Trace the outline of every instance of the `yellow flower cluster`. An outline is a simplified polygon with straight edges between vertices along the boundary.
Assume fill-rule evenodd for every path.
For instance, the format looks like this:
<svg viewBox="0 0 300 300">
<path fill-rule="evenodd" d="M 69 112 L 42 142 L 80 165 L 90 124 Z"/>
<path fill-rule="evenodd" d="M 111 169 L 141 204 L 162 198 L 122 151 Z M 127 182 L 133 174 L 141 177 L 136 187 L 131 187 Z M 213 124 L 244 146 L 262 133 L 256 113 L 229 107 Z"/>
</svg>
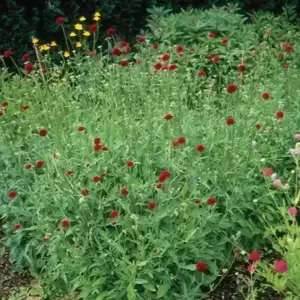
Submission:
<svg viewBox="0 0 300 300">
<path fill-rule="evenodd" d="M 93 19 L 93 20 L 98 21 L 101 19 L 101 15 L 100 12 L 95 12 Z"/>
<path fill-rule="evenodd" d="M 40 44 L 39 49 L 41 52 L 44 51 L 48 51 L 50 48 L 51 47 L 47 44 L 43 44 L 45 45 L 41 45 Z"/>
</svg>

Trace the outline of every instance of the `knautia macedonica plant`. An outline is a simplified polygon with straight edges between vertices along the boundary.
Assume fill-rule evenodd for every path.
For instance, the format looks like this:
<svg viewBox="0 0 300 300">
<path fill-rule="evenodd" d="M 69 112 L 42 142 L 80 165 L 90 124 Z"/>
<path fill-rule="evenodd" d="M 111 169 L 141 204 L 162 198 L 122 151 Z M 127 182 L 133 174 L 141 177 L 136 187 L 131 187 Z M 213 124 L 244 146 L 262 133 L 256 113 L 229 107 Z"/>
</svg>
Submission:
<svg viewBox="0 0 300 300">
<path fill-rule="evenodd" d="M 134 45 L 117 39 L 114 27 L 107 31 L 108 52 L 97 47 L 100 13 L 95 13 L 91 25 L 80 18 L 69 33 L 65 28 L 65 19 L 56 18 L 56 26 L 61 26 L 66 38 L 66 45 L 57 45 L 54 40 L 48 45 L 40 45 L 37 38 L 32 39 L 35 57 L 23 56 L 24 66 L 18 75 L 9 74 L 4 68 L 1 74 L 2 105 L 0 122 L 1 164 L 1 217 L 5 224 L 6 243 L 17 268 L 28 266 L 32 274 L 47 286 L 50 297 L 77 291 L 80 299 L 200 299 L 220 281 L 220 270 L 232 263 L 235 248 L 242 248 L 249 252 L 259 250 L 263 241 L 265 220 L 274 225 L 281 217 L 274 205 L 274 199 L 283 205 L 285 201 L 284 195 L 292 194 L 295 182 L 285 182 L 287 169 L 294 166 L 286 151 L 299 131 L 299 102 L 298 68 L 299 45 L 291 32 L 278 26 L 274 19 L 267 34 L 256 23 L 244 25 L 232 32 L 217 32 L 212 25 L 203 36 L 203 43 L 192 46 L 181 41 L 169 44 L 167 39 L 159 42 L 151 36 L 139 35 Z M 62 65 L 52 64 L 50 51 L 59 51 Z M 8 53 L 2 60 L 13 59 L 13 53 Z M 251 33 L 245 42 L 244 30 Z"/>
</svg>

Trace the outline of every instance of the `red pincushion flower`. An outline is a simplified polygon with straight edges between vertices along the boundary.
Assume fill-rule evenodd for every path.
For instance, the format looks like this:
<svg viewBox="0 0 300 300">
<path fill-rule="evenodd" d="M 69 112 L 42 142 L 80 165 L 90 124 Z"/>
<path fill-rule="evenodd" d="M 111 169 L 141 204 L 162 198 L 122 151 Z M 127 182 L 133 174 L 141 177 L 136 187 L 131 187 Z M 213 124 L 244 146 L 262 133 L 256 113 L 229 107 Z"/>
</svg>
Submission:
<svg viewBox="0 0 300 300">
<path fill-rule="evenodd" d="M 196 146 L 196 150 L 199 152 L 203 152 L 205 150 L 205 146 L 201 144 L 200 144 Z"/>
<path fill-rule="evenodd" d="M 89 195 L 89 190 L 87 189 L 85 189 L 81 191 L 81 195 L 84 196 L 84 197 Z"/>
<path fill-rule="evenodd" d="M 240 248 L 236 248 L 232 251 L 236 254 L 237 254 L 241 252 L 241 249 Z"/>
<path fill-rule="evenodd" d="M 119 56 L 123 53 L 122 52 L 119 48 L 114 47 L 113 49 L 112 47 L 111 54 L 111 55 L 115 56 Z"/>
<path fill-rule="evenodd" d="M 58 226 L 55 230 L 58 232 L 62 231 L 61 230 Z"/>
<path fill-rule="evenodd" d="M 261 256 L 259 252 L 255 251 L 254 251 L 250 253 L 249 260 L 254 262 L 260 260 Z"/>
<path fill-rule="evenodd" d="M 130 44 L 126 41 L 122 41 L 120 45 L 120 47 L 125 47 L 129 45 Z"/>
<path fill-rule="evenodd" d="M 47 135 L 47 130 L 44 128 L 42 128 L 41 130 L 40 128 L 39 135 L 43 137 Z"/>
<path fill-rule="evenodd" d="M 103 151 L 108 151 L 109 149 L 109 147 L 107 146 L 102 146 L 101 149 Z"/>
<path fill-rule="evenodd" d="M 229 93 L 233 93 L 238 89 L 237 84 L 233 83 L 231 84 L 229 84 L 226 89 L 227 89 L 228 94 Z"/>
<path fill-rule="evenodd" d="M 202 203 L 202 201 L 198 199 L 193 202 L 198 205 Z"/>
<path fill-rule="evenodd" d="M 182 137 L 179 137 L 177 141 L 179 145 L 180 144 L 184 144 L 186 141 L 186 140 L 184 136 L 180 136 Z"/>
<path fill-rule="evenodd" d="M 94 51 L 91 51 L 88 53 L 89 57 L 94 57 L 98 54 Z"/>
<path fill-rule="evenodd" d="M 180 145 L 179 144 L 178 140 L 174 141 L 172 141 L 171 144 L 172 147 L 176 147 Z"/>
<path fill-rule="evenodd" d="M 216 38 L 217 35 L 214 33 L 208 33 L 208 37 L 211 38 Z"/>
<path fill-rule="evenodd" d="M 154 187 L 158 189 L 161 189 L 163 185 L 162 183 L 156 183 L 158 184 L 154 184 Z"/>
<path fill-rule="evenodd" d="M 282 260 L 277 260 L 274 265 L 274 268 L 275 272 L 280 273 L 284 273 L 288 271 L 288 265 L 286 261 Z"/>
<path fill-rule="evenodd" d="M 101 137 L 98 137 L 94 138 L 93 143 L 94 141 L 94 145 L 98 145 L 101 144 Z"/>
<path fill-rule="evenodd" d="M 246 70 L 246 66 L 243 64 L 239 64 L 241 65 L 238 65 L 237 69 L 241 72 L 245 72 Z"/>
<path fill-rule="evenodd" d="M 93 148 L 94 152 L 98 152 L 102 150 L 102 146 L 99 144 L 95 144 Z"/>
<path fill-rule="evenodd" d="M 23 105 L 22 108 L 22 110 L 26 110 L 30 107 L 27 105 Z"/>
<path fill-rule="evenodd" d="M 147 206 L 149 210 L 154 210 L 156 208 L 157 204 L 158 203 L 154 201 L 150 201 Z"/>
<path fill-rule="evenodd" d="M 207 73 L 203 70 L 201 70 L 198 72 L 198 76 L 201 77 L 205 76 L 206 74 Z"/>
<path fill-rule="evenodd" d="M 230 126 L 236 123 L 235 119 L 232 117 L 228 117 L 226 120 L 226 125 L 229 126 Z"/>
<path fill-rule="evenodd" d="M 155 63 L 153 66 L 154 69 L 157 70 L 161 69 L 162 68 L 162 64 L 158 62 L 159 63 Z"/>
<path fill-rule="evenodd" d="M 89 31 L 93 33 L 97 31 L 98 29 L 98 28 L 97 24 L 91 24 L 89 27 Z"/>
<path fill-rule="evenodd" d="M 262 168 L 261 170 L 264 176 L 268 177 L 272 176 L 272 175 L 274 172 L 272 168 Z"/>
<path fill-rule="evenodd" d="M 92 179 L 93 182 L 96 183 L 100 182 L 102 179 L 102 177 L 100 176 L 94 176 Z"/>
<path fill-rule="evenodd" d="M 69 176 L 73 174 L 73 171 L 71 170 L 67 170 L 65 173 L 66 176 Z"/>
<path fill-rule="evenodd" d="M 166 114 L 164 117 L 165 120 L 171 120 L 174 116 L 171 114 Z"/>
<path fill-rule="evenodd" d="M 142 43 L 146 41 L 146 38 L 144 37 L 141 37 L 137 38 L 137 41 L 138 43 Z"/>
<path fill-rule="evenodd" d="M 39 160 L 35 162 L 35 167 L 38 168 L 42 168 L 44 166 L 45 162 L 43 160 Z"/>
<path fill-rule="evenodd" d="M 217 54 L 217 56 L 212 57 L 212 60 L 214 63 L 218 63 L 220 59 L 220 58 Z"/>
<path fill-rule="evenodd" d="M 179 44 L 176 48 L 176 51 L 179 52 L 183 52 L 184 50 L 184 46 L 180 45 Z"/>
<path fill-rule="evenodd" d="M 163 170 L 165 171 L 162 171 L 158 178 L 158 181 L 162 183 L 163 182 L 168 179 L 171 175 L 171 173 L 167 170 Z"/>
<path fill-rule="evenodd" d="M 162 68 L 160 69 L 164 70 L 168 70 L 168 66 L 162 66 Z"/>
<path fill-rule="evenodd" d="M 261 97 L 265 100 L 267 100 L 271 98 L 270 94 L 267 92 L 265 92 L 261 94 Z"/>
<path fill-rule="evenodd" d="M 58 26 L 59 25 L 64 23 L 64 18 L 62 17 L 57 17 L 55 22 Z"/>
<path fill-rule="evenodd" d="M 167 54 L 163 54 L 161 58 L 163 61 L 168 61 L 170 59 L 170 55 L 166 53 Z"/>
<path fill-rule="evenodd" d="M 168 70 L 172 71 L 173 70 L 177 69 L 177 65 L 176 64 L 172 64 L 168 66 Z"/>
<path fill-rule="evenodd" d="M 228 43 L 228 39 L 227 38 L 223 38 L 221 41 L 222 46 L 223 45 L 227 45 Z"/>
<path fill-rule="evenodd" d="M 79 126 L 77 129 L 77 131 L 82 132 L 86 129 L 85 126 Z"/>
<path fill-rule="evenodd" d="M 110 212 L 109 217 L 109 218 L 113 218 L 113 219 L 118 217 L 119 216 L 119 212 L 115 210 L 114 210 Z"/>
<path fill-rule="evenodd" d="M 69 220 L 65 219 L 64 218 L 61 222 L 61 226 L 65 228 L 69 226 L 70 223 Z"/>
<path fill-rule="evenodd" d="M 122 62 L 121 60 L 119 64 L 123 67 L 125 67 L 129 65 L 128 61 L 126 60 L 122 60 Z"/>
<path fill-rule="evenodd" d="M 8 106 L 8 101 L 4 101 L 2 104 L 2 107 L 4 107 Z"/>
<path fill-rule="evenodd" d="M 128 161 L 126 164 L 127 168 L 128 166 L 129 168 L 134 166 L 134 162 L 132 161 Z"/>
<path fill-rule="evenodd" d="M 256 129 L 260 129 L 261 127 L 261 125 L 257 123 L 256 126 L 255 124 Z"/>
<path fill-rule="evenodd" d="M 277 111 L 276 114 L 276 118 L 279 119 L 283 118 L 284 116 L 284 112 L 282 111 Z"/>
<path fill-rule="evenodd" d="M 29 60 L 30 56 L 30 54 L 24 54 L 22 57 L 22 61 L 25 62 L 27 62 Z"/>
<path fill-rule="evenodd" d="M 152 48 L 155 50 L 159 48 L 159 44 L 156 43 L 152 45 Z"/>
<path fill-rule="evenodd" d="M 1 118 L 4 114 L 3 111 L 0 111 L 0 116 Z"/>
<path fill-rule="evenodd" d="M 13 230 L 16 231 L 20 229 L 21 227 L 21 225 L 20 224 L 16 224 L 13 226 Z"/>
<path fill-rule="evenodd" d="M 120 192 L 122 196 L 127 196 L 128 194 L 129 193 L 127 188 L 126 187 L 122 187 L 124 188 L 121 188 Z"/>
<path fill-rule="evenodd" d="M 199 262 L 195 264 L 196 268 L 196 271 L 199 272 L 203 273 L 204 272 L 207 270 L 208 266 L 205 262 Z"/>
<path fill-rule="evenodd" d="M 30 73 L 34 70 L 34 65 L 30 63 L 29 63 L 25 65 L 24 68 L 25 72 Z"/>
<path fill-rule="evenodd" d="M 13 190 L 9 192 L 8 195 L 8 197 L 11 199 L 15 199 L 13 198 L 17 197 L 18 194 L 17 191 Z"/>
<path fill-rule="evenodd" d="M 209 199 L 208 197 L 207 204 L 210 206 L 212 206 L 216 204 L 216 198 L 214 197 L 210 197 Z"/>
<path fill-rule="evenodd" d="M 286 52 L 290 52 L 294 50 L 294 47 L 291 45 L 285 44 L 283 47 Z"/>
<path fill-rule="evenodd" d="M 32 168 L 32 164 L 26 164 L 24 167 L 24 169 L 28 170 Z"/>
<path fill-rule="evenodd" d="M 14 53 L 10 50 L 8 50 L 4 52 L 4 58 L 8 58 L 12 56 L 13 54 Z"/>
<path fill-rule="evenodd" d="M 109 37 L 110 37 L 116 33 L 116 29 L 111 27 L 112 28 L 108 28 L 106 32 L 106 36 Z"/>
</svg>

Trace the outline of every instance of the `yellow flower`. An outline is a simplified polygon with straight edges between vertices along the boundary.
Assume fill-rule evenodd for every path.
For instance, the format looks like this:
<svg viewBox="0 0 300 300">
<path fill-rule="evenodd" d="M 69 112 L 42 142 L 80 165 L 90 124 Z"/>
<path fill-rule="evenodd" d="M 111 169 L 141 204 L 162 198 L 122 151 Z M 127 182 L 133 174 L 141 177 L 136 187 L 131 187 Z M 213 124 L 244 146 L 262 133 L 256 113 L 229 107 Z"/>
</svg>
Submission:
<svg viewBox="0 0 300 300">
<path fill-rule="evenodd" d="M 70 55 L 71 54 L 67 51 L 64 52 L 64 57 L 69 57 Z"/>
<path fill-rule="evenodd" d="M 70 35 L 72 37 L 76 36 L 76 33 L 75 32 L 71 32 Z"/>
<path fill-rule="evenodd" d="M 83 22 L 84 21 L 87 19 L 83 16 L 82 15 L 79 19 L 79 21 Z"/>
<path fill-rule="evenodd" d="M 100 20 L 100 17 L 98 16 L 94 16 L 93 20 L 98 21 Z"/>
<path fill-rule="evenodd" d="M 100 19 L 101 15 L 100 12 L 95 12 L 94 15 L 94 17 L 99 17 Z"/>
<path fill-rule="evenodd" d="M 84 31 L 83 35 L 86 36 L 90 36 L 92 34 L 88 31 Z"/>
<path fill-rule="evenodd" d="M 79 24 L 75 24 L 75 29 L 81 31 L 79 30 L 83 30 L 83 25 L 78 23 Z"/>
<path fill-rule="evenodd" d="M 76 47 L 78 48 L 82 47 L 82 43 L 79 41 L 77 42 L 76 43 Z"/>
<path fill-rule="evenodd" d="M 50 46 L 46 44 L 42 45 L 39 47 L 40 51 L 48 51 L 50 48 Z"/>
<path fill-rule="evenodd" d="M 58 46 L 56 45 L 58 44 L 54 41 L 52 41 L 50 45 L 52 47 Z"/>
<path fill-rule="evenodd" d="M 52 74 L 50 74 L 54 77 L 57 77 L 58 75 L 58 73 L 56 72 L 52 72 Z"/>
<path fill-rule="evenodd" d="M 32 42 L 33 44 L 37 44 L 39 41 L 40 40 L 35 37 L 32 37 Z"/>
</svg>

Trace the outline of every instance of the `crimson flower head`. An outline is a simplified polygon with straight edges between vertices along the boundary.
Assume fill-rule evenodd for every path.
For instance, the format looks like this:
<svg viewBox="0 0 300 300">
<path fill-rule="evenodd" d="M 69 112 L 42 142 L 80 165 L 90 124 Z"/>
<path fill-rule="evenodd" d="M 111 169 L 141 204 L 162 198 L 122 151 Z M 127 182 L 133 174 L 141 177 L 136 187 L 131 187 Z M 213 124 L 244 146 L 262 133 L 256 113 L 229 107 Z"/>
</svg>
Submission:
<svg viewBox="0 0 300 300">
<path fill-rule="evenodd" d="M 172 147 L 176 147 L 180 145 L 179 144 L 178 140 L 174 141 L 172 141 L 171 144 Z"/>
<path fill-rule="evenodd" d="M 201 144 L 200 144 L 196 146 L 196 150 L 199 152 L 203 152 L 205 150 L 205 146 Z"/>
<path fill-rule="evenodd" d="M 13 226 L 13 230 L 16 231 L 20 229 L 21 227 L 21 225 L 20 224 L 16 224 Z"/>
<path fill-rule="evenodd" d="M 88 53 L 89 57 L 94 57 L 98 54 L 94 51 L 91 51 Z"/>
<path fill-rule="evenodd" d="M 87 189 L 85 189 L 81 191 L 81 195 L 84 196 L 84 197 L 89 195 L 89 190 Z"/>
<path fill-rule="evenodd" d="M 246 70 L 246 66 L 243 64 L 239 64 L 241 65 L 238 65 L 237 69 L 241 72 L 245 72 Z"/>
<path fill-rule="evenodd" d="M 138 43 L 142 43 L 146 41 L 146 38 L 144 37 L 141 37 L 137 38 L 137 41 Z"/>
<path fill-rule="evenodd" d="M 186 142 L 186 138 L 184 136 L 180 136 L 182 137 L 179 137 L 177 141 L 179 145 L 180 144 L 184 144 Z"/>
<path fill-rule="evenodd" d="M 13 198 L 17 197 L 18 194 L 17 191 L 13 190 L 9 192 L 8 195 L 8 197 L 11 199 L 15 199 Z"/>
<path fill-rule="evenodd" d="M 217 55 L 213 57 L 212 56 L 212 60 L 214 63 L 218 63 L 220 59 L 221 58 Z"/>
<path fill-rule="evenodd" d="M 116 32 L 116 29 L 111 27 L 112 28 L 108 28 L 106 32 L 106 36 L 109 37 L 113 36 Z"/>
<path fill-rule="evenodd" d="M 262 99 L 267 100 L 271 98 L 271 95 L 267 92 L 265 92 L 261 94 Z"/>
<path fill-rule="evenodd" d="M 184 46 L 180 45 L 179 45 L 176 47 L 176 51 L 179 53 L 184 51 Z"/>
<path fill-rule="evenodd" d="M 272 176 L 272 175 L 274 172 L 272 168 L 262 168 L 261 170 L 264 176 L 268 177 Z"/>
<path fill-rule="evenodd" d="M 128 189 L 126 187 L 122 187 L 120 191 L 121 195 L 125 197 L 126 196 L 128 195 Z"/>
<path fill-rule="evenodd" d="M 24 68 L 25 72 L 27 73 L 31 73 L 34 69 L 34 65 L 30 63 L 29 63 L 25 65 Z"/>
<path fill-rule="evenodd" d="M 274 265 L 274 268 L 275 272 L 280 273 L 284 273 L 288 271 L 288 265 L 286 261 L 282 260 L 277 260 Z"/>
<path fill-rule="evenodd" d="M 149 210 L 154 210 L 156 208 L 157 204 L 158 203 L 154 201 L 150 201 L 147 206 Z"/>
<path fill-rule="evenodd" d="M 26 164 L 24 167 L 25 170 L 30 170 L 32 167 L 32 165 L 30 164 Z"/>
<path fill-rule="evenodd" d="M 8 101 L 3 101 L 2 103 L 2 107 L 4 107 L 8 106 Z"/>
<path fill-rule="evenodd" d="M 230 126 L 236 123 L 235 119 L 232 117 L 228 117 L 226 120 L 226 125 L 229 126 Z"/>
<path fill-rule="evenodd" d="M 241 252 L 241 249 L 240 248 L 236 248 L 232 251 L 236 254 L 237 254 Z"/>
<path fill-rule="evenodd" d="M 156 70 L 160 70 L 162 68 L 162 64 L 158 62 L 159 63 L 155 63 L 153 66 L 154 69 Z"/>
<path fill-rule="evenodd" d="M 233 83 L 231 84 L 229 84 L 226 89 L 227 89 L 227 92 L 230 93 L 234 93 L 238 88 L 237 84 Z"/>
<path fill-rule="evenodd" d="M 170 59 L 170 55 L 166 53 L 162 55 L 161 59 L 164 61 L 168 61 Z"/>
<path fill-rule="evenodd" d="M 119 64 L 123 67 L 125 67 L 129 65 L 128 61 L 124 59 L 125 60 L 121 60 Z"/>
<path fill-rule="evenodd" d="M 285 44 L 283 47 L 286 52 L 292 52 L 294 49 L 295 48 L 291 45 Z"/>
<path fill-rule="evenodd" d="M 13 54 L 14 53 L 10 50 L 8 50 L 4 52 L 4 58 L 8 58 L 12 56 Z"/>
<path fill-rule="evenodd" d="M 197 200 L 194 200 L 194 203 L 198 205 L 202 203 L 203 202 L 199 199 L 195 199 Z"/>
<path fill-rule="evenodd" d="M 97 24 L 91 24 L 89 27 L 89 31 L 93 33 L 96 32 L 97 32 L 98 28 Z"/>
<path fill-rule="evenodd" d="M 132 49 L 131 48 L 128 44 L 127 46 L 125 46 L 124 45 L 123 50 L 124 48 L 123 53 L 130 53 Z"/>
<path fill-rule="evenodd" d="M 247 268 L 249 272 L 250 273 L 252 273 L 256 270 L 256 266 L 251 264 L 250 265 L 249 264 Z"/>
<path fill-rule="evenodd" d="M 171 120 L 174 116 L 171 114 L 166 114 L 164 117 L 165 120 Z"/>
<path fill-rule="evenodd" d="M 211 38 L 216 38 L 217 35 L 214 33 L 208 33 L 208 37 Z"/>
<path fill-rule="evenodd" d="M 102 150 L 102 148 L 101 144 L 94 144 L 93 150 L 95 151 L 93 152 L 98 152 Z"/>
<path fill-rule="evenodd" d="M 130 168 L 134 166 L 134 162 L 132 161 L 128 161 L 127 163 L 126 161 L 126 166 Z"/>
<path fill-rule="evenodd" d="M 102 179 L 102 177 L 100 176 L 94 176 L 92 179 L 93 182 L 96 183 L 100 182 Z"/>
<path fill-rule="evenodd" d="M 228 39 L 227 38 L 223 38 L 221 41 L 222 46 L 223 45 L 227 45 L 228 43 Z"/>
<path fill-rule="evenodd" d="M 86 129 L 85 126 L 79 126 L 77 129 L 77 131 L 82 132 Z"/>
<path fill-rule="evenodd" d="M 162 171 L 158 178 L 158 181 L 162 183 L 163 182 L 168 179 L 171 175 L 171 173 L 167 170 L 163 170 L 165 171 Z"/>
<path fill-rule="evenodd" d="M 71 170 L 67 170 L 65 173 L 66 176 L 69 176 L 73 174 L 73 171 Z"/>
<path fill-rule="evenodd" d="M 64 23 L 64 18 L 62 17 L 57 17 L 55 22 L 58 26 L 59 25 Z"/>
<path fill-rule="evenodd" d="M 102 146 L 101 149 L 103 151 L 108 151 L 109 149 L 109 147 L 107 146 Z"/>
<path fill-rule="evenodd" d="M 26 110 L 29 109 L 29 105 L 23 105 L 22 108 L 22 110 Z"/>
<path fill-rule="evenodd" d="M 256 251 L 252 251 L 254 252 L 251 252 L 249 256 L 249 260 L 254 262 L 260 260 L 261 256 L 262 255 L 258 252 Z"/>
<path fill-rule="evenodd" d="M 172 64 L 168 66 L 168 70 L 171 71 L 177 69 L 177 65 L 176 64 Z"/>
<path fill-rule="evenodd" d="M 210 197 L 209 199 L 208 197 L 207 204 L 210 206 L 214 206 L 216 203 L 216 198 L 214 197 Z"/>
<path fill-rule="evenodd" d="M 0 110 L 0 116 L 1 118 L 4 114 L 3 111 Z"/>
<path fill-rule="evenodd" d="M 119 216 L 119 212 L 115 210 L 114 210 L 110 212 L 109 217 L 109 218 L 113 218 L 113 219 L 118 217 Z"/>
<path fill-rule="evenodd" d="M 255 125 L 256 129 L 260 129 L 261 128 L 261 124 L 258 123 Z"/>
<path fill-rule="evenodd" d="M 93 143 L 94 141 L 94 145 L 98 145 L 101 144 L 101 137 L 98 137 L 94 138 Z"/>
<path fill-rule="evenodd" d="M 195 268 L 196 266 L 196 271 L 199 272 L 203 273 L 204 272 L 206 271 L 208 267 L 207 263 L 203 262 L 198 262 L 197 264 L 196 262 Z"/>
<path fill-rule="evenodd" d="M 155 50 L 159 48 L 159 44 L 156 43 L 152 45 L 152 48 Z"/>
<path fill-rule="evenodd" d="M 22 57 L 22 61 L 25 62 L 27 62 L 29 60 L 30 56 L 30 54 L 24 54 Z"/>
<path fill-rule="evenodd" d="M 201 70 L 198 72 L 198 76 L 201 77 L 205 76 L 206 74 L 207 73 L 203 70 Z"/>
<path fill-rule="evenodd" d="M 38 168 L 42 168 L 44 166 L 45 162 L 43 160 L 39 160 L 35 162 L 35 167 Z"/>
<path fill-rule="evenodd" d="M 121 46 L 122 48 L 127 46 L 130 44 L 126 41 L 122 41 L 120 44 L 120 48 Z"/>
<path fill-rule="evenodd" d="M 122 52 L 119 48 L 115 47 L 113 49 L 112 47 L 111 54 L 111 55 L 115 56 L 119 56 L 123 53 Z"/>
<path fill-rule="evenodd" d="M 158 184 L 154 184 L 154 187 L 158 189 L 160 189 L 164 186 L 163 185 L 162 183 L 156 183 Z"/>
<path fill-rule="evenodd" d="M 42 128 L 41 130 L 40 128 L 39 135 L 43 137 L 47 135 L 47 130 L 44 128 Z"/>
<path fill-rule="evenodd" d="M 69 226 L 70 223 L 69 220 L 65 219 L 64 218 L 61 222 L 61 226 L 65 228 Z"/>
<path fill-rule="evenodd" d="M 279 119 L 283 118 L 284 116 L 284 112 L 280 110 L 281 111 L 277 111 L 276 114 L 276 118 Z"/>
</svg>

